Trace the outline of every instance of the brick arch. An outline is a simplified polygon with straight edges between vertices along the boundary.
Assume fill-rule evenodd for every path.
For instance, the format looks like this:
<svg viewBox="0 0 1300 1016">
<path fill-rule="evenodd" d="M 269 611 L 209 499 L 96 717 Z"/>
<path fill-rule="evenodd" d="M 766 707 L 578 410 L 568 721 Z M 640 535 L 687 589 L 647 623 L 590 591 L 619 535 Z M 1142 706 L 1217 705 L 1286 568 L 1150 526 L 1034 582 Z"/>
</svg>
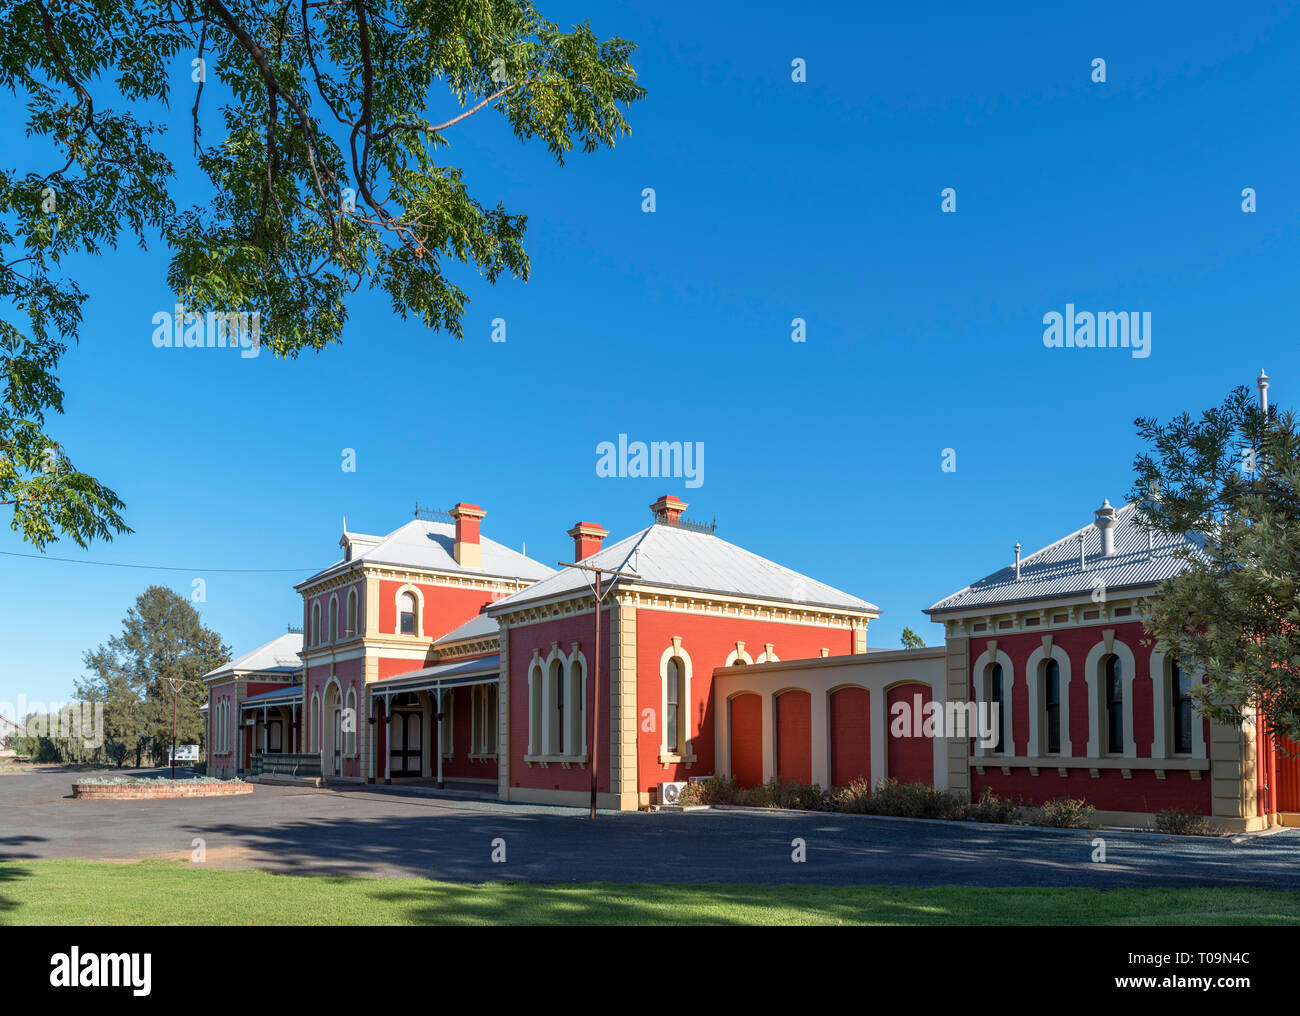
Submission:
<svg viewBox="0 0 1300 1016">
<path fill-rule="evenodd" d="M 870 693 L 865 686 L 849 684 L 831 689 L 828 695 L 828 710 L 830 733 L 830 784 L 841 788 L 855 779 L 871 780 Z"/>
<path fill-rule="evenodd" d="M 901 783 L 922 782 L 934 785 L 934 748 L 933 737 L 913 735 L 913 715 L 916 709 L 916 696 L 920 695 L 920 706 L 923 710 L 925 705 L 932 701 L 933 693 L 930 685 L 921 682 L 907 681 L 886 688 L 886 720 L 888 732 L 887 755 L 887 777 Z M 905 704 L 908 710 L 903 714 L 909 721 L 902 735 L 895 735 L 895 705 Z"/>
<path fill-rule="evenodd" d="M 728 697 L 727 704 L 729 718 L 728 727 L 730 734 L 730 774 L 742 787 L 751 787 L 763 784 L 762 697 L 755 692 L 740 692 Z"/>
<path fill-rule="evenodd" d="M 777 692 L 774 697 L 776 726 L 775 758 L 778 783 L 812 783 L 811 694 L 807 689 L 791 688 Z"/>
</svg>

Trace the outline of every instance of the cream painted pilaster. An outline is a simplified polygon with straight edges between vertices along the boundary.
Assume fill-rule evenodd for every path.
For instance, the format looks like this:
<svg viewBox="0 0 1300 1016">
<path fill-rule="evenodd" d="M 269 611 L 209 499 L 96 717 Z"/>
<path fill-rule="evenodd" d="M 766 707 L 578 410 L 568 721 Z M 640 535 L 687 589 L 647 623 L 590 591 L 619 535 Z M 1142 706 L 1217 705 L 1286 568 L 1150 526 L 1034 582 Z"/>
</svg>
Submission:
<svg viewBox="0 0 1300 1016">
<path fill-rule="evenodd" d="M 946 642 L 946 694 L 948 702 L 967 702 L 970 696 L 969 643 L 965 637 L 949 635 Z M 946 749 L 946 767 L 949 790 L 960 797 L 970 800 L 970 772 L 969 767 L 970 739 L 947 737 L 945 741 Z"/>
<path fill-rule="evenodd" d="M 813 784 L 825 788 L 830 786 L 831 767 L 830 754 L 830 721 L 829 696 L 827 692 L 814 688 L 810 693 L 811 703 L 810 721 L 811 763 L 811 779 Z"/>
<path fill-rule="evenodd" d="M 500 658 L 498 693 L 498 728 L 497 735 L 498 791 L 499 799 L 505 801 L 510 799 L 510 672 L 509 629 L 504 619 L 499 619 L 500 644 L 499 648 Z"/>
</svg>

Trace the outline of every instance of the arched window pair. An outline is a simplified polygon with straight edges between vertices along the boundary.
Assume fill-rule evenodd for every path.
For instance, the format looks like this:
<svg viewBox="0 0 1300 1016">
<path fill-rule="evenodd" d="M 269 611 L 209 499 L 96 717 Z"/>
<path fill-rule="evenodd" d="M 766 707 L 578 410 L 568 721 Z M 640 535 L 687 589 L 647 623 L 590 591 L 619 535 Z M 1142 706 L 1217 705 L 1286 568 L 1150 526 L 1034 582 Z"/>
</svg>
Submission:
<svg viewBox="0 0 1300 1016">
<path fill-rule="evenodd" d="M 530 676 L 530 728 L 529 751 L 532 755 L 581 757 L 586 751 L 585 701 L 586 697 L 584 668 L 581 658 L 576 654 L 568 662 L 561 656 L 553 659 L 547 667 L 539 663 L 533 667 Z"/>
</svg>

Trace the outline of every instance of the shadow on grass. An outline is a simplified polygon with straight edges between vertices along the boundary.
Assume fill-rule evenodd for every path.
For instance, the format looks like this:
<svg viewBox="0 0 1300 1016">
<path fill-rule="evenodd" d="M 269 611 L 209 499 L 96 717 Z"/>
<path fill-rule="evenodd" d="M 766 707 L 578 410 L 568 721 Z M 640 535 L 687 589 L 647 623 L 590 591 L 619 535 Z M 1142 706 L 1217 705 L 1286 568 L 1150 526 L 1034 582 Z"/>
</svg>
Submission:
<svg viewBox="0 0 1300 1016">
<path fill-rule="evenodd" d="M 33 872 L 29 869 L 14 865 L 10 863 L 0 863 L 0 924 L 8 923 L 4 920 L 4 915 L 16 909 L 18 905 L 16 901 L 4 893 L 5 883 L 10 883 L 22 878 L 33 878 Z"/>
</svg>

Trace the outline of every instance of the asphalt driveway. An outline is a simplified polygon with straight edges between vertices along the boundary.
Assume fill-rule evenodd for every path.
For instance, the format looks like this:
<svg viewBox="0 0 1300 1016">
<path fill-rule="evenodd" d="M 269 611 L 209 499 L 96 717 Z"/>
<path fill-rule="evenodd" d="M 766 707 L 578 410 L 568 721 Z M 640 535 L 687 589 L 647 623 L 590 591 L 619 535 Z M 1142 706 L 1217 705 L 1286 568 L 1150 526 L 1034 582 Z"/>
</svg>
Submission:
<svg viewBox="0 0 1300 1016">
<path fill-rule="evenodd" d="M 377 788 L 333 790 L 259 786 L 248 796 L 158 801 L 79 801 L 69 796 L 74 773 L 48 772 L 0 776 L 0 859 L 57 858 L 132 860 L 149 857 L 191 858 L 198 840 L 209 866 L 261 868 L 285 873 L 428 877 L 456 881 L 579 881 L 731 883 L 1141 887 L 1253 886 L 1300 890 L 1300 829 L 1228 840 L 1188 839 L 1106 832 L 975 826 L 837 815 L 708 811 L 684 813 L 603 813 L 592 823 L 583 810 L 411 795 Z M 1105 840 L 1105 863 L 1093 861 L 1098 838 Z M 795 862 L 796 840 L 802 841 L 805 861 Z"/>
</svg>

